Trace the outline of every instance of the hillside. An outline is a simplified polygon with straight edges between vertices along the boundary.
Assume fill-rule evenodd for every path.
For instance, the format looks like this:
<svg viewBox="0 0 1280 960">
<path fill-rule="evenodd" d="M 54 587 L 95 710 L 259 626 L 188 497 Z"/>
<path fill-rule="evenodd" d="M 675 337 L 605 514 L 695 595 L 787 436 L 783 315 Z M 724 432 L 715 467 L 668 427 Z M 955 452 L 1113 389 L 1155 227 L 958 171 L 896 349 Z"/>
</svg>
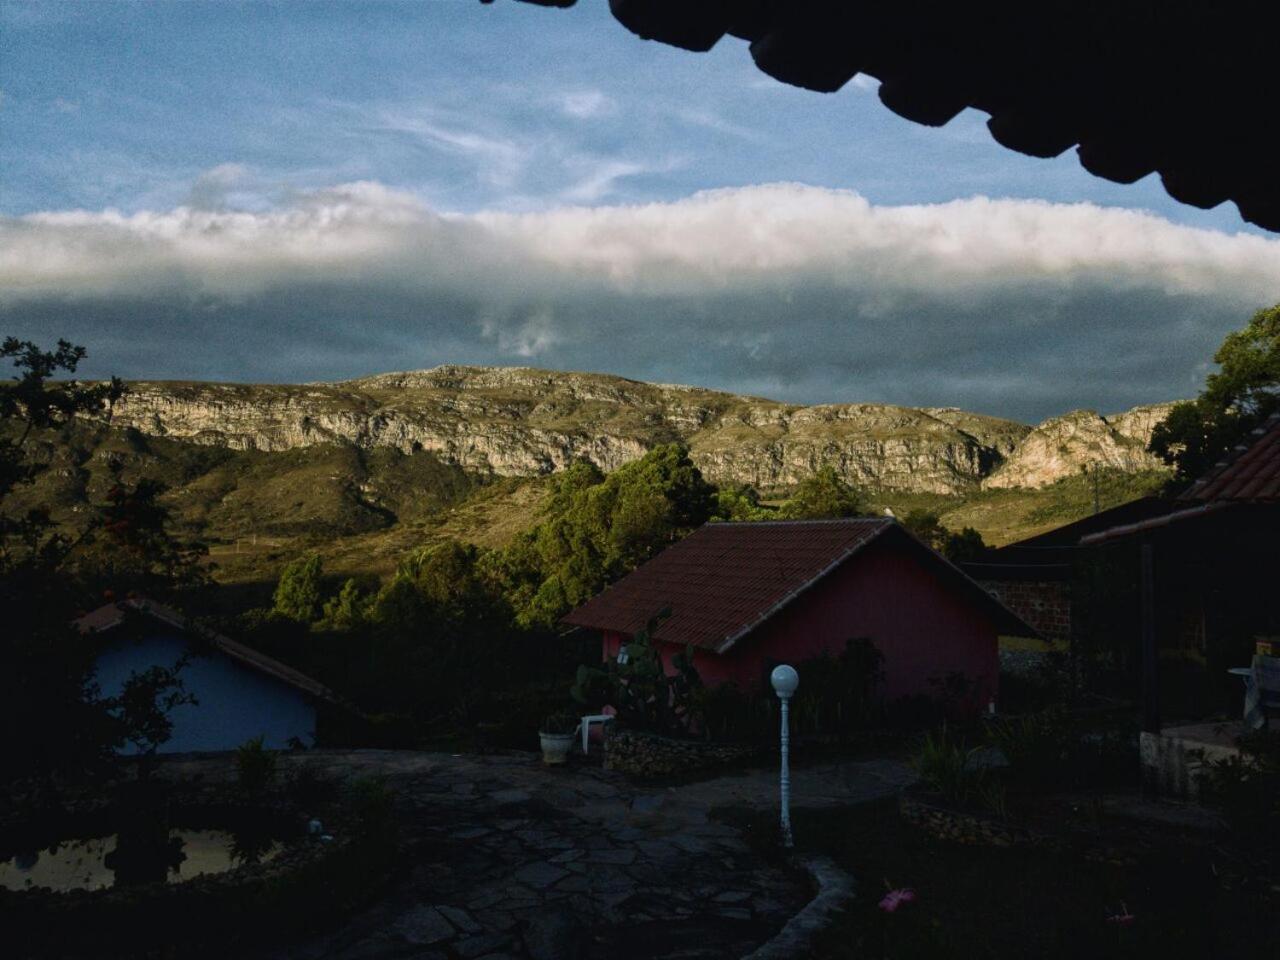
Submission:
<svg viewBox="0 0 1280 960">
<path fill-rule="evenodd" d="M 1107 419 L 1092 413 L 1073 414 L 1070 443 L 1053 431 L 952 408 L 913 408 L 879 404 L 796 405 L 685 386 L 644 383 L 614 376 L 514 368 L 444 366 L 424 371 L 387 374 L 351 381 L 290 386 L 162 382 L 132 383 L 114 422 L 146 434 L 236 450 L 279 452 L 336 443 L 367 451 L 389 448 L 409 456 L 421 451 L 472 473 L 491 476 L 536 476 L 559 470 L 577 458 L 588 458 L 607 472 L 639 456 L 656 443 L 682 440 L 705 475 L 717 483 L 746 483 L 765 490 L 791 486 L 828 463 L 848 481 L 864 487 L 956 495 L 984 485 L 1040 486 L 1079 472 L 1081 465 L 1099 463 L 1131 470 L 1157 466 L 1144 450 L 1154 419 L 1134 412 Z"/>
<path fill-rule="evenodd" d="M 1166 478 L 1141 448 L 1162 408 L 1142 408 L 1114 418 L 1079 412 L 1033 427 L 951 409 L 919 409 L 867 404 L 799 406 L 687 387 L 647 384 L 614 377 L 526 370 L 449 367 L 340 383 L 291 386 L 196 383 L 135 383 L 111 425 L 88 424 L 33 440 L 33 449 L 50 464 L 38 487 L 13 501 L 52 504 L 57 518 L 68 521 L 105 495 L 111 461 L 122 465 L 125 478 L 152 477 L 167 485 L 164 501 L 184 533 L 206 539 L 224 583 L 272 582 L 283 564 L 302 551 L 318 550 L 334 575 L 385 575 L 411 549 L 447 538 L 496 547 L 535 522 L 549 490 L 548 475 L 581 455 L 613 470 L 661 440 L 683 439 L 702 470 L 715 481 L 749 483 L 776 496 L 826 462 L 867 490 L 875 507 L 902 515 L 914 508 L 932 509 L 950 527 L 974 526 L 991 543 L 1007 542 L 1085 515 L 1093 509 L 1093 486 L 1080 467 L 1104 465 L 1098 500 L 1103 508 L 1152 491 Z"/>
</svg>

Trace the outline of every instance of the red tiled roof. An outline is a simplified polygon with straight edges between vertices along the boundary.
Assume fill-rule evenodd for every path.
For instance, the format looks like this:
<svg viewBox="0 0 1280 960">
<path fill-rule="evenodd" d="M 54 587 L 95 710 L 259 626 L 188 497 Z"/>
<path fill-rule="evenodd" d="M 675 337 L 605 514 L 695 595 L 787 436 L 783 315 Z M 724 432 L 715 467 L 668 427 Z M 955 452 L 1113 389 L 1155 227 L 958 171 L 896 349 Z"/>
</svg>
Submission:
<svg viewBox="0 0 1280 960">
<path fill-rule="evenodd" d="M 341 703 L 340 698 L 324 685 L 289 666 L 243 644 L 193 623 L 175 610 L 150 600 L 131 599 L 115 603 L 109 603 L 73 621 L 73 625 L 83 633 L 99 633 L 107 631 L 122 624 L 131 611 L 136 611 L 183 632 L 195 634 L 227 656 L 258 672 L 268 675 L 309 695 L 333 703 Z"/>
<path fill-rule="evenodd" d="M 1252 432 L 1247 442 L 1237 447 L 1230 457 L 1216 466 L 1181 495 L 1181 499 L 1204 502 L 1227 501 L 1246 501 L 1251 502 L 1280 500 L 1280 415 L 1274 415 Z"/>
<path fill-rule="evenodd" d="M 1280 500 L 1280 414 L 1276 414 L 1255 429 L 1247 442 L 1237 446 L 1230 456 L 1210 470 L 1176 498 L 1188 506 L 1163 516 L 1115 527 L 1088 535 L 1081 539 L 1081 545 L 1090 546 L 1195 519 L 1242 504 L 1275 503 Z"/>
<path fill-rule="evenodd" d="M 722 652 L 864 547 L 890 531 L 897 531 L 918 548 L 923 561 L 935 566 L 975 595 L 975 601 L 994 610 L 998 623 L 1014 626 L 1010 631 L 1033 637 L 1037 634 L 959 570 L 886 518 L 858 518 L 842 520 L 706 524 L 564 617 L 562 623 L 634 635 L 663 610 L 671 611 L 659 624 L 655 637 L 664 641 Z"/>
</svg>

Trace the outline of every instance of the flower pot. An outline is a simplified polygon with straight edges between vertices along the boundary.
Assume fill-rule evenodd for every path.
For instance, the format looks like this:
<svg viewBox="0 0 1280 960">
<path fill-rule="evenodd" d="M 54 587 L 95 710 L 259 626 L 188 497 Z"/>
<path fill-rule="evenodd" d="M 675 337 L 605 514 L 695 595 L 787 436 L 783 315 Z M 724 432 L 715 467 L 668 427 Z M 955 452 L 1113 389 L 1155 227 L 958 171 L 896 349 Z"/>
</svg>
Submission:
<svg viewBox="0 0 1280 960">
<path fill-rule="evenodd" d="M 567 763 L 569 755 L 576 739 L 576 733 L 563 734 L 540 732 L 539 734 L 544 764 L 558 765 Z"/>
</svg>

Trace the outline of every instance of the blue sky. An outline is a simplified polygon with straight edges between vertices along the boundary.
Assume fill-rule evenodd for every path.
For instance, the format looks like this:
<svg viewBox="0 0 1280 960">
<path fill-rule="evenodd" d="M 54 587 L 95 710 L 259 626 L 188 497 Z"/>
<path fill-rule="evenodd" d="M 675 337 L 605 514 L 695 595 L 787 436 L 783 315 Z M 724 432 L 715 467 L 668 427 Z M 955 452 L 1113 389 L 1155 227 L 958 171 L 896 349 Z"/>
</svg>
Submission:
<svg viewBox="0 0 1280 960">
<path fill-rule="evenodd" d="M 880 104 L 868 77 L 828 96 L 779 84 L 755 69 L 745 44 L 729 37 L 704 56 L 640 40 L 615 23 L 603 2 L 584 2 L 566 12 L 509 1 L 441 0 L 407 3 L 5 3 L 0 47 L 4 173 L 0 209 L 12 215 L 50 209 L 115 207 L 127 211 L 184 202 L 199 175 L 227 163 L 245 167 L 242 202 L 281 191 L 368 179 L 412 191 L 438 210 L 522 209 L 572 202 L 674 200 L 702 189 L 786 180 L 856 190 L 877 204 L 940 202 L 974 194 L 1096 203 L 1149 209 L 1180 223 L 1248 231 L 1231 204 L 1203 212 L 1170 201 L 1154 176 L 1127 188 L 1085 174 L 1070 151 L 1052 162 L 1023 157 L 993 144 L 980 113 L 971 110 L 940 131 L 901 120 Z"/>
<path fill-rule="evenodd" d="M 0 3 L 0 239 L 1 325 L 24 336 L 70 335 L 87 344 L 96 365 L 129 375 L 298 380 L 456 361 L 593 368 L 799 399 L 968 404 L 1027 418 L 1076 406 L 1128 404 L 1194 392 L 1215 342 L 1280 293 L 1268 281 L 1278 241 L 1244 224 L 1231 204 L 1201 212 L 1168 199 L 1155 177 L 1125 188 L 1085 174 L 1070 151 L 1052 162 L 1019 156 L 995 145 L 974 111 L 935 131 L 901 120 L 880 104 L 867 77 L 830 96 L 789 88 L 756 71 L 745 44 L 729 38 L 703 56 L 637 39 L 614 21 L 601 1 L 561 11 L 507 1 L 435 0 L 423 3 Z M 742 203 L 719 206 L 739 232 L 709 234 L 711 245 L 774 244 L 771 209 L 743 228 L 739 212 L 772 197 L 784 222 L 807 210 L 814 243 L 788 261 L 798 273 L 773 272 L 744 310 L 724 284 L 755 290 L 759 248 L 731 275 L 717 273 L 712 252 L 648 248 L 640 269 L 632 219 L 592 245 L 618 246 L 615 262 L 541 242 L 528 225 L 583 242 L 580 207 L 617 212 L 657 203 L 660 232 L 683 225 L 698 192 L 740 190 Z M 929 249 L 928 257 L 987 263 L 989 253 L 965 203 L 978 196 L 1001 200 L 999 225 L 1031 218 L 1029 261 L 995 263 L 953 295 L 942 285 L 914 291 L 887 270 L 912 271 L 913 255 L 877 262 L 872 232 L 853 243 L 847 223 L 884 214 L 918 232 L 900 243 L 916 247 L 941 231 L 970 246 Z M 408 240 L 397 224 L 441 219 L 522 247 L 491 267 L 503 288 L 543 287 L 536 297 L 491 297 L 484 280 L 462 289 L 454 281 L 466 265 L 422 253 L 425 233 Z M 316 285 L 317 262 L 304 263 L 316 230 L 356 233 L 346 217 L 378 222 L 405 273 L 389 279 L 383 265 L 332 252 L 348 272 L 340 315 Z M 272 247 L 302 251 L 250 290 L 226 291 L 216 281 L 226 261 L 190 251 L 210 230 L 272 232 Z M 1172 329 L 1168 350 L 1100 383 L 1065 358 L 1110 360 L 1117 342 L 1088 333 L 1118 323 L 1132 326 L 1134 350 Z M 148 260 L 153 275 L 180 269 L 189 284 L 131 283 L 120 248 L 166 243 L 175 261 Z M 699 283 L 656 293 L 618 279 L 630 268 L 644 278 L 671 267 L 673 258 L 699 273 Z M 922 349 L 932 338 L 982 328 L 970 367 Z M 859 283 L 814 281 L 812 271 L 829 248 L 845 250 Z M 654 336 L 680 344 L 677 358 L 650 349 Z M 833 218 L 851 192 L 871 206 Z M 1169 284 L 1169 257 L 1197 279 Z M 1124 239 L 1098 263 L 1084 250 L 1110 247 L 1118 229 Z M 800 184 L 829 193 L 764 189 L 763 184 Z M 803 327 L 812 355 L 784 335 Z M 568 270 L 561 288 L 545 283 L 547 270 Z M 903 326 L 917 332 L 920 350 L 896 335 Z M 435 280 L 418 283 L 417 254 Z M 592 269 L 609 281 L 575 286 Z M 1006 368 L 975 362 L 1002 353 Z M 247 233 L 237 250 L 257 259 Z M 1050 237 L 1070 222 L 1076 238 Z"/>
</svg>

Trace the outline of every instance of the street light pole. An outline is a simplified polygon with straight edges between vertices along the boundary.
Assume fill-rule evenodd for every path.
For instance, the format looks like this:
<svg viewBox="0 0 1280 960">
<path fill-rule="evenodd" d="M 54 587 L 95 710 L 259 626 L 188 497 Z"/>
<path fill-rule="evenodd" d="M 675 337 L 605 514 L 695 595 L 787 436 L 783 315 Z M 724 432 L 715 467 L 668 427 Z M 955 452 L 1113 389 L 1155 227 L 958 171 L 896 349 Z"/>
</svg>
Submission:
<svg viewBox="0 0 1280 960">
<path fill-rule="evenodd" d="M 783 663 L 772 671 L 770 681 L 781 702 L 781 757 L 780 780 L 781 824 L 783 844 L 787 849 L 794 846 L 790 814 L 789 727 L 789 702 L 798 686 L 799 678 L 794 668 Z"/>
</svg>

